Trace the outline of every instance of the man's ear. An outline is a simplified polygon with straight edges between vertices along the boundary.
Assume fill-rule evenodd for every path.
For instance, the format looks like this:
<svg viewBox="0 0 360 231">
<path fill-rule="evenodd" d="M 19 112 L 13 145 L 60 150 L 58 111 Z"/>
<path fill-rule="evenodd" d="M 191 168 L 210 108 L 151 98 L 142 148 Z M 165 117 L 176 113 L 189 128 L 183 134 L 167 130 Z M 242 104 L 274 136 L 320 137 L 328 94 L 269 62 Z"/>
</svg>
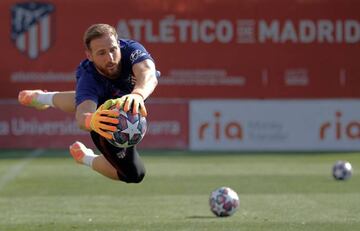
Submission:
<svg viewBox="0 0 360 231">
<path fill-rule="evenodd" d="M 87 59 L 90 59 L 88 60 L 93 61 L 92 57 L 91 52 L 90 50 L 86 49 L 85 52 Z"/>
</svg>

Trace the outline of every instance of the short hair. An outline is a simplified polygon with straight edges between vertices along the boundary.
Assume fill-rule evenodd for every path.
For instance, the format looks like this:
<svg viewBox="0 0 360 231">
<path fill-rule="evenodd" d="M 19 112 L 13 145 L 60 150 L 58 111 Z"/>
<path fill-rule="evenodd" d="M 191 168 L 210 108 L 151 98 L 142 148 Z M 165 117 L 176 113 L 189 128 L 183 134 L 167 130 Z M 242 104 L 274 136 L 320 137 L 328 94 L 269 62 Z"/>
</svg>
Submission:
<svg viewBox="0 0 360 231">
<path fill-rule="evenodd" d="M 90 44 L 92 40 L 102 37 L 104 35 L 110 34 L 115 36 L 116 40 L 118 39 L 118 35 L 115 28 L 113 26 L 106 24 L 93 24 L 85 31 L 83 39 L 84 44 L 86 49 L 90 50 Z"/>
</svg>

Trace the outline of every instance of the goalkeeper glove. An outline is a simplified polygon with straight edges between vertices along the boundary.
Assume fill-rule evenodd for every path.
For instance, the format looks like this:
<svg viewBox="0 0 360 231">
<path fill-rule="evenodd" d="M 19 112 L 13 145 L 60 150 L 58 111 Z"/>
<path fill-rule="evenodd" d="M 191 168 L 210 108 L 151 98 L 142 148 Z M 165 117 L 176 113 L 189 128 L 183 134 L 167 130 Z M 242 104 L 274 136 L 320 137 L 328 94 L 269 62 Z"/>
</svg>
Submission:
<svg viewBox="0 0 360 231">
<path fill-rule="evenodd" d="M 138 93 L 132 93 L 122 96 L 120 99 L 123 104 L 122 106 L 124 111 L 127 112 L 132 108 L 132 113 L 135 114 L 139 113 L 139 109 L 140 110 L 140 114 L 145 117 L 147 116 L 147 113 L 146 108 L 144 103 L 144 99 L 142 95 Z"/>
<path fill-rule="evenodd" d="M 113 126 L 119 123 L 119 120 L 116 118 L 119 116 L 119 112 L 115 110 L 109 110 L 110 107 L 116 104 L 116 102 L 112 102 L 115 100 L 108 100 L 102 105 L 93 113 L 87 113 L 86 115 L 85 122 L 85 126 L 86 128 L 94 131 L 100 135 L 108 139 L 113 139 L 113 135 L 108 132 L 112 132 L 116 131 L 116 126 Z"/>
</svg>

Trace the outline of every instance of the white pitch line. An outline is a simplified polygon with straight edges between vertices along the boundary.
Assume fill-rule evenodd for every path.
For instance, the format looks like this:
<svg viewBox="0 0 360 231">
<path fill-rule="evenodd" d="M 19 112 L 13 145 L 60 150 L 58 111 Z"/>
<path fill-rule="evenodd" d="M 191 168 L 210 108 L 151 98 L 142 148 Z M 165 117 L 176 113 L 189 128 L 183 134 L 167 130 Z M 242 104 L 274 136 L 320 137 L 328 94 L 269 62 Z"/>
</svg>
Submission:
<svg viewBox="0 0 360 231">
<path fill-rule="evenodd" d="M 22 159 L 21 160 L 20 162 L 10 168 L 5 174 L 1 176 L 0 181 L 0 191 L 2 191 L 2 189 L 18 175 L 19 175 L 25 166 L 35 158 L 41 155 L 45 151 L 42 149 L 37 149 L 33 151 L 29 154 L 29 155 Z"/>
</svg>

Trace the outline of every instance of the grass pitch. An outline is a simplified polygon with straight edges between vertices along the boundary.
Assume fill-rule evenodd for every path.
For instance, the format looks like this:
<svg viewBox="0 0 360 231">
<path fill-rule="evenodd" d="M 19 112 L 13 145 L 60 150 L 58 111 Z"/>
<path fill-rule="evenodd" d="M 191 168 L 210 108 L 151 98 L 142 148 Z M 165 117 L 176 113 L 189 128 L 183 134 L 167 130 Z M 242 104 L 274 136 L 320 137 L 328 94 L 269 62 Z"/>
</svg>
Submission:
<svg viewBox="0 0 360 231">
<path fill-rule="evenodd" d="M 246 230 L 257 231 L 262 230 L 271 231 L 314 230 L 319 231 L 360 230 L 360 177 L 357 173 L 360 165 L 360 153 L 282 154 L 270 153 L 266 154 L 254 153 L 250 154 L 222 153 L 160 152 L 140 151 L 147 169 L 147 175 L 142 183 L 136 185 L 122 183 L 110 180 L 83 166 L 75 164 L 65 151 L 48 151 L 0 151 L 0 231 L 69 231 L 73 230 L 100 231 L 120 230 L 133 231 L 233 231 Z M 220 186 L 230 186 L 240 195 L 240 208 L 234 216 L 226 218 L 217 218 L 209 211 L 208 198 L 211 191 Z M 334 162 L 340 159 L 349 160 L 354 168 L 354 176 L 346 182 L 335 181 L 331 175 L 331 168 Z"/>
</svg>

